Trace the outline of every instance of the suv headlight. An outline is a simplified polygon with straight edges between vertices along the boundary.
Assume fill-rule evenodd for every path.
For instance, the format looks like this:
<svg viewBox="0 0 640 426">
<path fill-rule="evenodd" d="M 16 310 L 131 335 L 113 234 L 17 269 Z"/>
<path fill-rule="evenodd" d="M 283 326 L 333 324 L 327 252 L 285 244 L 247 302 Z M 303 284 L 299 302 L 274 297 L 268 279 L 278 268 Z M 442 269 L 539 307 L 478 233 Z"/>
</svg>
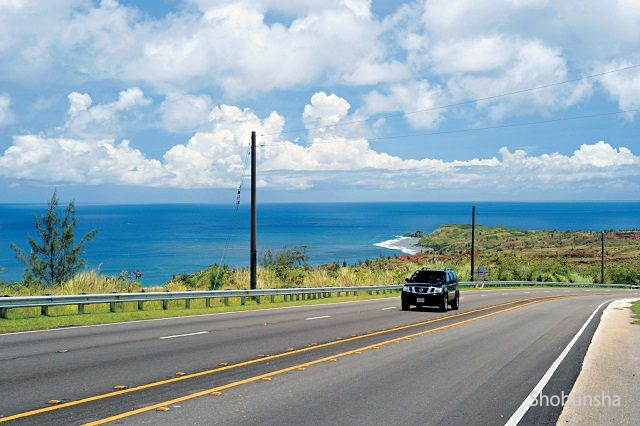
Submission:
<svg viewBox="0 0 640 426">
<path fill-rule="evenodd" d="M 403 286 L 403 287 L 402 291 L 407 292 L 411 292 L 411 290 L 410 286 Z"/>
<path fill-rule="evenodd" d="M 443 293 L 443 288 L 439 287 L 435 287 L 434 289 L 434 293 L 436 294 L 440 294 Z"/>
</svg>

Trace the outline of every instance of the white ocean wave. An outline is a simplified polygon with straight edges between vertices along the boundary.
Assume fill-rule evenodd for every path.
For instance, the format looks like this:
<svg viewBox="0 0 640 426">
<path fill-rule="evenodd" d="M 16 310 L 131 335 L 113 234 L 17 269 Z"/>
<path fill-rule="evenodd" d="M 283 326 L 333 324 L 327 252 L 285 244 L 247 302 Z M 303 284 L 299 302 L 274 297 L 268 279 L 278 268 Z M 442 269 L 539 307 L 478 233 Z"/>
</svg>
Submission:
<svg viewBox="0 0 640 426">
<path fill-rule="evenodd" d="M 419 252 L 416 246 L 418 239 L 413 237 L 396 236 L 396 238 L 373 244 L 376 246 L 393 250 L 398 250 L 406 254 L 413 255 Z"/>
</svg>

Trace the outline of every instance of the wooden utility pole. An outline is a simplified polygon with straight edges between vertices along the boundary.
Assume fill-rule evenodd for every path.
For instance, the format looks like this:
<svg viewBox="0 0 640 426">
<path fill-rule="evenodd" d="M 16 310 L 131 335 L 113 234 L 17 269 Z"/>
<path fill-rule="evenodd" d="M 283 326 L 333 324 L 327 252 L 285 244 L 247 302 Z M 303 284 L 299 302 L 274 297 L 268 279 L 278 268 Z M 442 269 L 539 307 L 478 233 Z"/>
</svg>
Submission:
<svg viewBox="0 0 640 426">
<path fill-rule="evenodd" d="M 470 281 L 474 281 L 475 258 L 475 211 L 476 207 L 474 204 L 472 207 L 472 221 L 471 244 L 471 276 Z"/>
<path fill-rule="evenodd" d="M 252 130 L 251 137 L 251 234 L 250 257 L 250 289 L 257 289 L 257 261 L 256 238 L 256 161 L 256 132 Z"/>
<path fill-rule="evenodd" d="M 601 283 L 604 284 L 605 282 L 605 231 L 601 232 Z"/>
</svg>

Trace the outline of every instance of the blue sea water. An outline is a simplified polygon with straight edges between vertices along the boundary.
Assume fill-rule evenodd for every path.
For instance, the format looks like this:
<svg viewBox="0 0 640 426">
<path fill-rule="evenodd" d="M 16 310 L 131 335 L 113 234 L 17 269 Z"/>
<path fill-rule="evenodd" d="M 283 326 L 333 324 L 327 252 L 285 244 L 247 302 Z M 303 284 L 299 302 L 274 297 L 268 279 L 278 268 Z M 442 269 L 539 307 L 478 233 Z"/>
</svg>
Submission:
<svg viewBox="0 0 640 426">
<path fill-rule="evenodd" d="M 86 246 L 85 257 L 89 268 L 99 269 L 101 273 L 116 274 L 123 270 L 138 270 L 144 274 L 143 282 L 147 285 L 163 283 L 175 274 L 194 272 L 212 264 L 221 262 L 236 266 L 248 266 L 249 244 L 249 207 L 243 204 L 237 213 L 228 205 L 167 204 L 163 205 L 77 205 L 78 234 L 99 227 L 99 234 Z M 429 232 L 444 224 L 470 223 L 471 203 L 393 203 L 262 204 L 258 209 L 258 257 L 263 250 L 307 245 L 311 264 L 345 261 L 351 263 L 368 258 L 399 254 L 401 252 L 373 245 L 410 231 L 421 230 Z M 517 203 L 499 202 L 477 203 L 476 223 L 532 230 L 577 230 L 640 229 L 640 202 Z M 43 205 L 0 204 L 0 266 L 5 268 L 0 280 L 15 280 L 21 277 L 23 268 L 8 245 L 12 241 L 24 248 L 28 248 L 27 235 L 35 235 L 34 216 L 43 214 L 47 207 Z"/>
</svg>

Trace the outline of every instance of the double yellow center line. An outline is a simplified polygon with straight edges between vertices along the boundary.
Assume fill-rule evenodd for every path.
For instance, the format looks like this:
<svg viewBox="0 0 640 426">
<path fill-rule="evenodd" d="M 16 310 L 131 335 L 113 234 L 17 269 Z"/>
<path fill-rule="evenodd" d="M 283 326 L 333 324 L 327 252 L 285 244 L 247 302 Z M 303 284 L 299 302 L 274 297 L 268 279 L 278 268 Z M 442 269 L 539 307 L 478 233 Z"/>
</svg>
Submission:
<svg viewBox="0 0 640 426">
<path fill-rule="evenodd" d="M 93 422 L 88 425 L 97 425 L 127 417 L 168 405 L 231 388 L 298 369 L 335 359 L 388 344 L 442 330 L 502 313 L 543 301 L 565 298 L 570 296 L 548 296 L 544 297 L 515 300 L 420 322 L 408 324 L 319 344 L 246 361 L 199 372 L 145 384 L 138 386 L 76 400 L 67 402 L 53 406 L 45 407 L 0 418 L 0 423 L 6 422 L 62 409 L 148 389 L 168 384 L 213 374 L 303 353 L 379 335 L 382 335 L 461 317 L 510 305 L 517 305 L 511 307 L 413 334 L 396 338 L 305 363 L 259 375 L 210 389 L 120 414 Z"/>
</svg>

